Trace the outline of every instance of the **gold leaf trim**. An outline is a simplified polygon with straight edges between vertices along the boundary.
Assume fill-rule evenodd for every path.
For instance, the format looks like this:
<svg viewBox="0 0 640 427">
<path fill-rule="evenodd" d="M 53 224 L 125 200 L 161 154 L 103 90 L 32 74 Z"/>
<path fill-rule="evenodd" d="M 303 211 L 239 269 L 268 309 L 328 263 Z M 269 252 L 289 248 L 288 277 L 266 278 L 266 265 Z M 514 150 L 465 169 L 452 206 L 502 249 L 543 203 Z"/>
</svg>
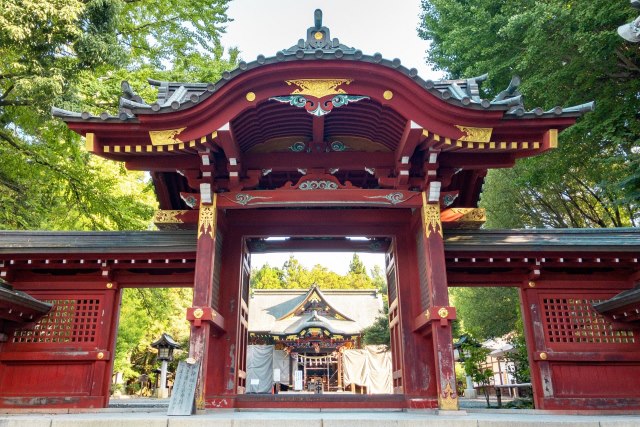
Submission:
<svg viewBox="0 0 640 427">
<path fill-rule="evenodd" d="M 183 141 L 177 138 L 177 135 L 186 129 L 186 127 L 181 128 L 157 131 L 149 131 L 149 135 L 153 146 L 160 146 L 177 144 L 185 141 Z"/>
<path fill-rule="evenodd" d="M 212 205 L 201 205 L 199 213 L 198 239 L 204 234 L 208 234 L 213 240 L 216 226 L 216 210 L 217 194 L 214 194 L 214 199 Z"/>
<path fill-rule="evenodd" d="M 183 223 L 184 221 L 177 217 L 187 211 L 184 210 L 159 210 L 155 212 L 153 222 L 157 224 L 159 223 L 166 224 Z"/>
<path fill-rule="evenodd" d="M 441 237 L 443 236 L 442 229 L 442 225 L 440 215 L 440 207 L 438 203 L 432 204 L 427 203 L 426 194 L 425 192 L 422 193 L 423 203 L 422 214 L 422 218 L 427 239 L 430 237 L 431 233 L 438 233 Z"/>
<path fill-rule="evenodd" d="M 451 208 L 451 211 L 456 214 L 463 215 L 456 221 L 463 222 L 467 222 L 471 221 L 476 222 L 486 222 L 486 210 L 483 208 Z"/>
<path fill-rule="evenodd" d="M 339 89 L 338 86 L 344 84 L 349 85 L 353 80 L 349 79 L 299 79 L 295 80 L 290 80 L 284 81 L 289 85 L 294 85 L 300 88 L 295 90 L 290 95 L 306 95 L 317 98 L 321 98 L 325 96 L 339 94 L 343 94 L 347 93 L 343 89 Z"/>
<path fill-rule="evenodd" d="M 445 389 L 443 390 L 443 394 L 439 395 L 439 408 L 442 410 L 458 410 L 459 408 L 458 402 L 458 398 L 451 386 L 451 382 L 447 382 Z"/>
<path fill-rule="evenodd" d="M 486 143 L 490 142 L 493 128 L 479 128 L 466 126 L 456 125 L 454 126 L 465 134 L 460 138 L 458 138 L 458 141 L 479 142 Z"/>
</svg>

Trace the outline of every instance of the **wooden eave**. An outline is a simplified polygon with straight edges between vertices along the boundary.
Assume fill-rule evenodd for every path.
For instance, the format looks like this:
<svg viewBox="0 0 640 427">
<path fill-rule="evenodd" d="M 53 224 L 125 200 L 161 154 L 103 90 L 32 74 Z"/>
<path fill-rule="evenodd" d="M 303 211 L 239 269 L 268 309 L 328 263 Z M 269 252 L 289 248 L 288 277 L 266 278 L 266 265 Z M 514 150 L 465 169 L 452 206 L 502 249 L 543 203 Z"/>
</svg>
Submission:
<svg viewBox="0 0 640 427">
<path fill-rule="evenodd" d="M 52 309 L 53 305 L 36 299 L 23 292 L 15 290 L 5 282 L 0 284 L 0 319 L 9 322 L 14 325 L 18 325 L 35 322 L 48 313 Z"/>
<path fill-rule="evenodd" d="M 593 307 L 597 312 L 610 318 L 616 322 L 629 322 L 636 323 L 640 322 L 640 285 L 632 289 L 620 293 L 609 299 L 593 305 Z"/>
</svg>

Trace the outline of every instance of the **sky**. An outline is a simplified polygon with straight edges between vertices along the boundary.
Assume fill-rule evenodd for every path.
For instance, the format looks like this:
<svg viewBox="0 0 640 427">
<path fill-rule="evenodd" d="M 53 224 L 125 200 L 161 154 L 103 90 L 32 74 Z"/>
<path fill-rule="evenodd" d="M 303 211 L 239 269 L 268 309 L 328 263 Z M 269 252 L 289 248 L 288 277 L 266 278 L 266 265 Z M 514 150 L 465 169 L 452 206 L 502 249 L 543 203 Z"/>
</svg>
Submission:
<svg viewBox="0 0 640 427">
<path fill-rule="evenodd" d="M 317 263 L 339 274 L 346 274 L 349 269 L 349 264 L 352 258 L 352 253 L 336 252 L 329 253 L 315 252 L 302 252 L 294 254 L 296 259 L 304 266 L 309 269 L 313 268 Z M 285 261 L 289 260 L 289 253 L 273 253 L 271 254 L 252 254 L 251 261 L 251 267 L 259 268 L 267 263 L 271 266 L 281 268 Z M 359 253 L 358 255 L 366 267 L 368 274 L 375 265 L 379 265 L 383 272 L 385 262 L 383 253 Z"/>
<path fill-rule="evenodd" d="M 397 0 L 393 2 L 377 0 L 234 0 L 229 3 L 228 16 L 234 21 L 227 24 L 226 34 L 222 37 L 222 46 L 239 48 L 241 59 L 247 62 L 254 60 L 258 55 L 275 56 L 277 51 L 291 47 L 301 38 L 306 38 L 306 29 L 314 24 L 314 10 L 320 8 L 323 12 L 323 25 L 329 28 L 331 38 L 338 38 L 342 44 L 362 50 L 364 54 L 372 55 L 378 52 L 386 59 L 399 58 L 404 66 L 417 69 L 422 79 L 437 79 L 442 77 L 441 73 L 431 71 L 425 59 L 428 42 L 419 38 L 417 31 L 420 21 L 420 0 Z M 307 269 L 320 264 L 340 274 L 346 274 L 352 255 L 349 253 L 325 253 L 308 252 L 294 254 Z M 251 261 L 252 267 L 259 268 L 267 262 L 274 267 L 281 267 L 289 257 L 288 253 L 254 254 Z M 376 264 L 384 268 L 384 254 L 361 253 L 360 257 L 369 271 Z"/>
<path fill-rule="evenodd" d="M 426 64 L 425 58 L 428 42 L 419 38 L 417 31 L 420 21 L 420 0 L 397 0 L 393 2 L 378 0 L 234 0 L 229 3 L 228 16 L 235 21 L 227 23 L 227 31 L 222 38 L 222 43 L 226 48 L 235 46 L 240 49 L 242 59 L 247 62 L 255 60 L 258 55 L 275 56 L 276 52 L 295 45 L 300 38 L 306 38 L 306 29 L 314 24 L 314 10 L 318 8 L 323 9 L 323 25 L 329 28 L 331 38 L 338 38 L 342 44 L 359 49 L 365 54 L 372 55 L 377 52 L 387 59 L 399 58 L 405 67 L 418 69 L 420 76 L 425 79 L 434 79 L 441 78 L 441 73 L 432 71 Z"/>
</svg>

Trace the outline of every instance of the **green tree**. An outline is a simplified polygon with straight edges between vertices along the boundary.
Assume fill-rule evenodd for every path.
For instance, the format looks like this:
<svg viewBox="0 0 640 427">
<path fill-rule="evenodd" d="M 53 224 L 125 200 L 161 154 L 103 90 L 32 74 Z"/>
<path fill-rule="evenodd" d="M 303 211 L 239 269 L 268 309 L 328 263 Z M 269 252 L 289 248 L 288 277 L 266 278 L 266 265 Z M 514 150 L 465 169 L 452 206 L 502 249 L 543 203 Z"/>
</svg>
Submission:
<svg viewBox="0 0 640 427">
<path fill-rule="evenodd" d="M 365 274 L 366 276 L 366 268 L 364 264 L 360 258 L 357 253 L 354 253 L 350 262 L 349 269 L 349 273 L 356 274 Z"/>
<path fill-rule="evenodd" d="M 461 346 L 461 350 L 464 355 L 464 360 L 462 361 L 466 375 L 470 376 L 475 383 L 482 385 L 487 405 L 487 407 L 490 407 L 489 393 L 488 387 L 494 375 L 492 370 L 485 364 L 490 350 L 481 346 L 476 339 L 470 338 Z"/>
<path fill-rule="evenodd" d="M 373 286 L 377 289 L 381 291 L 383 295 L 387 295 L 388 291 L 388 286 L 387 281 L 385 275 L 380 266 L 376 264 L 370 271 L 370 277 L 372 278 Z"/>
<path fill-rule="evenodd" d="M 490 338 L 502 336 L 514 330 L 519 314 L 519 297 L 516 288 L 501 287 L 497 288 L 489 288 L 461 287 L 450 289 L 453 304 L 456 308 L 458 316 L 462 323 L 461 328 L 464 332 L 471 335 L 478 340 L 485 340 Z"/>
<path fill-rule="evenodd" d="M 365 345 L 383 345 L 389 348 L 391 344 L 390 337 L 390 333 L 388 313 L 388 304 L 385 299 L 383 310 L 372 325 L 362 330 L 362 339 Z"/>
<path fill-rule="evenodd" d="M 636 12 L 626 4 L 604 0 L 581 2 L 562 0 L 537 1 L 533 0 L 422 0 L 423 16 L 420 35 L 431 42 L 427 60 L 454 79 L 490 73 L 483 87 L 485 97 L 491 98 L 506 86 L 513 74 L 523 78 L 519 89 L 525 96 L 530 107 L 540 106 L 546 109 L 559 105 L 574 105 L 596 100 L 597 110 L 584 116 L 576 125 L 561 134 L 559 148 L 548 154 L 518 162 L 512 170 L 490 170 L 480 204 L 488 210 L 488 227 L 615 227 L 640 225 L 639 193 L 640 179 L 637 150 L 640 128 L 637 113 L 640 109 L 640 50 L 617 35 L 617 26 L 634 18 Z"/>
<path fill-rule="evenodd" d="M 371 277 L 368 276 L 366 272 L 366 268 L 364 264 L 360 258 L 357 253 L 354 253 L 350 262 L 349 270 L 347 274 L 347 280 L 351 283 L 348 287 L 358 289 L 371 289 L 375 287 Z"/>
<path fill-rule="evenodd" d="M 285 287 L 289 289 L 305 289 L 310 287 L 312 283 L 311 282 L 306 269 L 300 263 L 292 253 L 288 260 L 283 265 Z"/>
<path fill-rule="evenodd" d="M 275 289 L 284 288 L 284 284 L 283 271 L 280 269 L 272 267 L 267 263 L 259 269 L 253 269 L 250 280 L 250 287 L 254 289 Z"/>
<path fill-rule="evenodd" d="M 53 105 L 72 110 L 98 112 L 117 109 L 120 79 L 132 79 L 134 87 L 143 87 L 143 79 L 149 76 L 179 80 L 201 75 L 212 81 L 236 61 L 237 51 L 233 52 L 231 61 L 222 61 L 218 37 L 226 18 L 226 0 L 194 1 L 178 0 L 170 2 L 109 0 L 0 0 L 0 108 L 0 229 L 139 229 L 148 227 L 154 204 L 150 182 L 140 173 L 129 174 L 119 165 L 94 159 L 84 150 L 80 138 L 59 121 L 51 119 L 50 110 Z M 162 65 L 171 69 L 160 72 L 153 69 Z M 142 93 L 153 94 L 149 88 Z"/>
<path fill-rule="evenodd" d="M 114 363 L 114 372 L 123 372 L 126 379 L 135 379 L 143 373 L 149 374 L 152 368 L 156 368 L 154 350 L 150 347 L 151 343 L 159 338 L 162 333 L 169 333 L 176 341 L 186 343 L 189 337 L 190 331 L 189 323 L 185 319 L 186 308 L 191 305 L 192 297 L 192 289 L 178 288 L 133 288 L 123 290 Z M 182 348 L 187 351 L 187 346 Z"/>
</svg>

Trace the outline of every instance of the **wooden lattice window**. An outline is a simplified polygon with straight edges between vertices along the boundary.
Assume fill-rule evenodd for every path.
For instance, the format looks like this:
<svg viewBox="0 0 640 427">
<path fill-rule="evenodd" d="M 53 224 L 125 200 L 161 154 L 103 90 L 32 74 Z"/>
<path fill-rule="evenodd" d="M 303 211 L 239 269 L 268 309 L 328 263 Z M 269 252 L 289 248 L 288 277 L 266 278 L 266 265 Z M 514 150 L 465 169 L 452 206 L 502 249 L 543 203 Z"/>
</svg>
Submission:
<svg viewBox="0 0 640 427">
<path fill-rule="evenodd" d="M 630 330 L 615 330 L 610 322 L 592 308 L 592 304 L 599 302 L 601 300 L 561 298 L 543 298 L 543 304 L 547 338 L 550 343 L 617 344 L 635 344 L 634 332 Z"/>
<path fill-rule="evenodd" d="M 30 328 L 15 331 L 12 339 L 12 343 L 90 343 L 96 340 L 98 330 L 100 307 L 100 299 L 59 299 L 45 301 L 54 305 L 50 313 Z"/>
</svg>

